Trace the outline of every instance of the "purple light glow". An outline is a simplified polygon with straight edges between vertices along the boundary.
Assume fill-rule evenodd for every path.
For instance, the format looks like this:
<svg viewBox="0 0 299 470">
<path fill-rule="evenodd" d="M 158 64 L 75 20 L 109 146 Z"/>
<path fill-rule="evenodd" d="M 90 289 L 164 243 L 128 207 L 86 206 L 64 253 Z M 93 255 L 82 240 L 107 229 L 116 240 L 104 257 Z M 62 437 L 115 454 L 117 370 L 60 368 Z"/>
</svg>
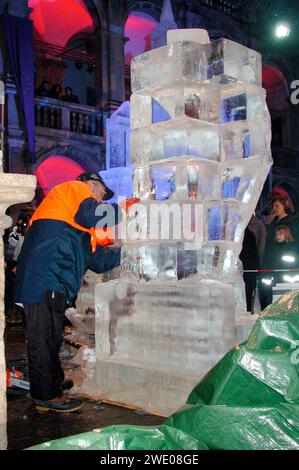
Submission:
<svg viewBox="0 0 299 470">
<path fill-rule="evenodd" d="M 84 171 L 81 166 L 72 160 L 67 157 L 59 156 L 54 155 L 48 158 L 40 165 L 36 171 L 35 175 L 37 178 L 39 186 L 41 187 L 45 195 L 56 185 L 64 182 L 76 180 L 77 176 Z"/>
<path fill-rule="evenodd" d="M 125 27 L 124 36 L 130 39 L 125 46 L 125 61 L 126 65 L 130 65 L 132 58 L 147 51 L 151 49 L 150 42 L 150 34 L 157 24 L 156 20 L 150 16 L 144 13 L 138 12 L 133 12 L 129 17 L 126 23 Z"/>
<path fill-rule="evenodd" d="M 83 1 L 81 0 L 29 0 L 29 7 L 33 8 L 33 11 L 30 15 L 30 19 L 34 21 L 34 26 L 43 41 L 63 47 L 74 34 L 84 31 L 92 32 L 93 28 L 93 21 Z"/>
</svg>

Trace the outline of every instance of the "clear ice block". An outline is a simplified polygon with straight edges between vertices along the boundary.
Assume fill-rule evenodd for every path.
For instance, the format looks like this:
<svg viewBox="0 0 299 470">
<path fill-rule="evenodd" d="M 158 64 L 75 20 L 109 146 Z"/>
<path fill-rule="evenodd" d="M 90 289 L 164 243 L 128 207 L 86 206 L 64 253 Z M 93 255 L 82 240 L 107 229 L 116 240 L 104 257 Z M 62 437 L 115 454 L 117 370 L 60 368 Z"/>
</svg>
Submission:
<svg viewBox="0 0 299 470">
<path fill-rule="evenodd" d="M 134 196 L 142 200 L 165 201 L 169 200 L 173 201 L 183 199 L 203 201 L 213 201 L 222 198 L 223 200 L 232 199 L 245 203 L 254 200 L 261 184 L 265 177 L 268 170 L 267 166 L 262 165 L 262 158 L 254 157 L 250 159 L 229 160 L 225 163 L 209 162 L 198 159 L 191 159 L 184 157 L 158 163 L 154 163 L 140 166 L 135 168 L 133 180 L 133 192 Z M 265 154 L 265 160 L 269 154 Z"/>
<path fill-rule="evenodd" d="M 132 92 L 136 92 L 148 88 L 158 88 L 165 85 L 166 86 L 174 80 L 184 78 L 199 83 L 211 79 L 218 82 L 226 83 L 239 80 L 248 83 L 261 86 L 261 56 L 259 53 L 227 39 L 222 39 L 202 46 L 196 43 L 187 41 L 180 41 L 152 51 L 136 57 L 132 60 L 131 71 Z"/>
<path fill-rule="evenodd" d="M 230 40 L 225 39 L 221 39 L 204 46 L 208 60 L 207 79 L 213 79 L 220 82 L 226 82 L 232 80 L 238 80 L 243 81 L 246 83 L 254 84 L 260 87 L 262 86 L 262 62 L 261 55 L 257 52 Z"/>
<path fill-rule="evenodd" d="M 168 85 L 171 81 L 183 78 L 188 78 L 199 83 L 207 78 L 207 64 L 204 49 L 196 43 L 190 42 L 182 41 L 175 44 L 168 45 L 154 50 L 134 58 L 131 64 L 131 84 L 133 93 L 145 88 L 153 88 Z"/>
<path fill-rule="evenodd" d="M 242 214 L 240 201 L 230 198 L 220 203 L 218 202 L 174 201 L 145 201 L 137 205 L 133 206 L 129 209 L 128 216 L 124 223 L 125 227 L 122 236 L 124 244 L 149 243 L 157 243 L 162 241 L 191 243 L 199 245 L 204 240 L 217 241 L 222 240 L 233 241 L 240 244 L 242 240 L 243 233 L 247 225 L 247 214 Z M 253 209 L 250 204 L 249 209 Z"/>
<path fill-rule="evenodd" d="M 223 125 L 211 124 L 187 118 L 179 118 L 172 121 L 150 126 L 143 129 L 132 131 L 131 141 L 133 147 L 131 156 L 133 163 L 137 166 L 155 162 L 161 162 L 166 159 L 175 159 L 186 157 L 190 159 L 195 158 L 214 161 L 240 160 L 255 157 L 260 159 L 268 168 L 271 163 L 271 155 L 269 137 L 269 130 L 262 121 L 252 122 L 245 121 Z"/>
<path fill-rule="evenodd" d="M 129 279 L 150 281 L 153 280 L 159 280 L 163 281 L 170 280 L 177 280 L 178 276 L 177 257 L 178 243 L 174 242 L 171 243 L 167 241 L 168 242 L 135 244 L 123 246 L 122 255 L 122 274 Z"/>
<path fill-rule="evenodd" d="M 209 204 L 206 210 L 206 217 L 207 223 L 206 227 L 208 240 L 226 240 L 241 243 L 243 234 L 247 224 L 247 220 L 246 216 L 243 216 L 240 210 L 240 204 L 234 201 L 232 202 L 226 202 L 215 204 Z"/>
<path fill-rule="evenodd" d="M 146 164 L 148 162 L 161 161 L 164 159 L 175 158 L 184 156 L 201 158 L 216 161 L 220 161 L 221 156 L 219 128 L 216 124 L 212 124 L 184 117 L 176 119 L 147 127 L 139 130 L 133 130 L 131 134 L 131 158 L 134 165 Z"/>
<path fill-rule="evenodd" d="M 155 283 L 136 283 L 123 280 L 100 285 L 96 289 L 97 323 L 99 337 L 96 346 L 96 372 L 97 382 L 102 396 L 114 401 L 140 406 L 146 410 L 167 414 L 184 404 L 196 381 L 226 353 L 234 344 L 235 333 L 234 328 L 234 299 L 232 286 L 214 281 L 183 280 L 179 282 Z"/>
<path fill-rule="evenodd" d="M 228 280 L 232 280 L 236 277 L 238 277 L 238 249 L 234 242 L 222 241 L 209 241 L 204 243 L 200 250 L 196 251 L 197 273 L 206 278 L 220 280 L 224 279 Z"/>
<path fill-rule="evenodd" d="M 212 241 L 206 240 L 199 248 L 191 250 L 188 244 L 173 242 L 145 243 L 134 244 L 125 246 L 122 251 L 122 274 L 124 278 L 136 281 L 155 281 L 178 280 L 196 275 L 198 279 L 202 278 L 218 280 L 228 279 L 232 280 L 239 275 L 238 256 L 238 248 L 234 242 L 222 241 Z"/>
<path fill-rule="evenodd" d="M 234 200 L 243 203 L 244 213 L 246 209 L 249 211 L 251 207 L 255 207 L 258 201 L 260 188 L 268 173 L 268 165 L 263 165 L 261 159 L 257 158 L 251 158 L 253 159 L 242 161 L 243 160 L 230 161 L 221 165 L 220 169 L 221 173 L 221 186 L 220 190 L 222 201 Z M 247 207 L 249 203 L 250 208 Z"/>
<path fill-rule="evenodd" d="M 143 165 L 135 168 L 133 180 L 133 190 L 134 196 L 144 200 L 150 199 L 159 201 L 168 200 L 188 199 L 193 200 L 217 200 L 220 196 L 220 176 L 219 165 L 215 162 L 211 161 L 209 162 L 198 159 L 193 159 L 183 158 L 170 159 L 159 164 L 155 164 Z"/>
<path fill-rule="evenodd" d="M 164 241 L 192 243 L 199 244 L 204 240 L 226 240 L 241 243 L 243 232 L 247 224 L 247 219 L 246 214 L 243 215 L 240 210 L 241 205 L 239 201 L 231 199 L 221 202 L 207 202 L 205 203 L 190 201 L 150 201 L 141 203 L 130 208 L 125 224 L 126 226 L 123 235 L 124 244 L 148 243 L 152 243 Z"/>
<path fill-rule="evenodd" d="M 265 112 L 265 91 L 258 87 L 242 83 L 234 84 L 231 83 L 222 85 L 210 81 L 206 83 L 197 84 L 183 79 L 169 83 L 168 87 L 164 87 L 157 89 L 146 89 L 132 95 L 131 104 L 131 129 L 138 129 L 178 118 L 187 117 L 198 120 L 214 123 L 224 124 L 241 121 L 263 121 Z"/>
<path fill-rule="evenodd" d="M 161 241 L 194 243 L 198 244 L 202 242 L 203 238 L 204 229 L 206 222 L 204 215 L 204 206 L 200 201 L 180 200 L 175 201 L 144 201 L 130 207 L 127 218 L 124 222 L 124 228 L 123 237 L 124 245 L 140 242 L 156 243 Z"/>
<path fill-rule="evenodd" d="M 271 153 L 269 140 L 267 135 L 268 129 L 265 125 L 263 120 L 259 120 L 255 121 L 242 121 L 220 126 L 221 161 L 241 160 L 254 157 L 266 163 L 271 163 Z"/>
</svg>

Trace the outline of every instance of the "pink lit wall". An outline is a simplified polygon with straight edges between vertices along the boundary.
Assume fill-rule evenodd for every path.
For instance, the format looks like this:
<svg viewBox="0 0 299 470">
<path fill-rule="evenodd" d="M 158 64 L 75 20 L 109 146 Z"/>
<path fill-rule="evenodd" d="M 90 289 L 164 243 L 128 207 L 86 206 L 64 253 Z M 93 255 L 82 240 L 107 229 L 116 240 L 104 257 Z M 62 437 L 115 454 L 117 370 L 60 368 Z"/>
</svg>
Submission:
<svg viewBox="0 0 299 470">
<path fill-rule="evenodd" d="M 79 32 L 86 31 L 91 32 L 93 29 L 93 23 L 89 13 L 86 8 L 85 3 L 81 0 L 29 0 L 29 7 L 33 8 L 33 11 L 30 15 L 35 27 L 44 42 L 48 42 L 63 47 L 73 35 Z"/>
<path fill-rule="evenodd" d="M 152 17 L 144 13 L 138 12 L 133 12 L 129 17 L 126 23 L 125 27 L 124 36 L 130 39 L 125 45 L 125 62 L 128 66 L 130 63 L 132 58 L 149 50 L 150 50 L 150 34 L 157 24 L 157 21 Z"/>
<path fill-rule="evenodd" d="M 84 171 L 81 166 L 72 160 L 66 157 L 60 156 L 51 156 L 42 163 L 38 168 L 35 174 L 37 178 L 39 186 L 40 186 L 45 194 L 49 192 L 51 188 L 58 184 L 68 181 L 76 180 L 77 176 Z"/>
</svg>

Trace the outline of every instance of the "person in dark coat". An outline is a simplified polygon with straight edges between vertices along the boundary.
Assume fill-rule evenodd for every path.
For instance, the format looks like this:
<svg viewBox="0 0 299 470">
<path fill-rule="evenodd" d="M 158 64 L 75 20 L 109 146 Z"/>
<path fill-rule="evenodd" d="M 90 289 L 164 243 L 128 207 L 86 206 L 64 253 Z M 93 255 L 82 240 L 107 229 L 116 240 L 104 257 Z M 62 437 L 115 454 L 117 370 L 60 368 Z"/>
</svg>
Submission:
<svg viewBox="0 0 299 470">
<path fill-rule="evenodd" d="M 264 255 L 267 235 L 267 231 L 264 223 L 254 214 L 253 214 L 250 220 L 248 225 L 248 229 L 254 234 L 259 257 L 259 266 L 262 263 Z"/>
<path fill-rule="evenodd" d="M 35 91 L 35 95 L 41 97 L 49 97 L 50 91 L 50 83 L 46 80 L 44 80 L 39 87 L 37 87 Z"/>
<path fill-rule="evenodd" d="M 51 88 L 50 92 L 49 93 L 49 97 L 53 99 L 61 100 L 62 98 L 62 88 L 60 84 L 54 84 Z"/>
<path fill-rule="evenodd" d="M 59 184 L 51 190 L 34 213 L 31 227 L 26 235 L 18 261 L 16 280 L 16 303 L 23 303 L 27 332 L 29 364 L 30 393 L 38 410 L 52 410 L 60 412 L 68 412 L 76 410 L 81 406 L 81 402 L 75 399 L 67 400 L 63 394 L 64 384 L 64 375 L 59 358 L 59 353 L 62 342 L 64 312 L 68 305 L 76 296 L 81 286 L 81 279 L 86 270 L 90 267 L 96 272 L 101 273 L 118 266 L 120 262 L 120 249 L 96 245 L 96 228 L 102 230 L 117 224 L 121 219 L 121 211 L 116 204 L 107 205 L 102 203 L 115 195 L 105 184 L 103 180 L 97 173 L 85 172 L 75 181 Z"/>
<path fill-rule="evenodd" d="M 263 264 L 263 269 L 274 272 L 262 273 L 261 279 L 262 277 L 263 304 L 263 308 L 272 303 L 272 289 L 277 283 L 294 282 L 294 277 L 298 276 L 299 272 L 287 270 L 299 269 L 299 254 L 297 245 L 295 242 L 293 235 L 289 226 L 285 225 L 278 225 L 275 230 L 274 241 L 265 254 L 265 260 Z"/>
<path fill-rule="evenodd" d="M 256 241 L 256 238 L 254 234 L 249 228 L 249 225 L 245 230 L 242 248 L 240 255 L 240 259 L 242 262 L 244 271 L 249 270 L 260 270 L 260 265 L 259 254 Z M 252 312 L 253 302 L 253 296 L 256 285 L 257 273 L 252 272 L 248 273 L 244 272 L 243 277 L 245 283 L 246 303 L 248 312 Z"/>
<path fill-rule="evenodd" d="M 62 98 L 63 101 L 75 103 L 79 104 L 79 100 L 78 98 L 73 92 L 72 88 L 69 86 L 68 85 L 65 89 L 65 94 Z"/>
<path fill-rule="evenodd" d="M 275 232 L 277 225 L 286 225 L 290 227 L 293 232 L 294 240 L 298 236 L 296 228 L 294 224 L 294 215 L 288 199 L 282 196 L 277 196 L 272 199 L 271 206 L 272 211 L 274 215 L 274 219 L 271 224 L 267 227 L 267 231 L 266 252 L 274 241 Z"/>
</svg>

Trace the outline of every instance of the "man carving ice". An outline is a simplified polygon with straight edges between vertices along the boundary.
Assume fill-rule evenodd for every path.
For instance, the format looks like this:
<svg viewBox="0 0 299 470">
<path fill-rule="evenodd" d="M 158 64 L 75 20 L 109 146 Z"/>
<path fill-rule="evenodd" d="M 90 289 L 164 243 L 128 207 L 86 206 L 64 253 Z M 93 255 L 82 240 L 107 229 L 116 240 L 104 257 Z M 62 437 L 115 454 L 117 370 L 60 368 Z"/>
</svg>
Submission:
<svg viewBox="0 0 299 470">
<path fill-rule="evenodd" d="M 16 301 L 24 305 L 28 344 L 30 392 L 37 409 L 41 411 L 53 410 L 59 412 L 70 412 L 78 409 L 83 405 L 79 399 L 68 399 L 62 394 L 67 385 L 59 358 L 59 352 L 62 340 L 64 312 L 68 302 L 75 298 L 80 288 L 82 276 L 88 268 L 99 274 L 120 265 L 120 250 L 103 245 L 97 244 L 96 228 L 102 231 L 119 223 L 121 218 L 121 211 L 117 204 L 105 205 L 101 202 L 111 199 L 114 194 L 105 184 L 102 178 L 96 173 L 84 172 L 74 181 L 60 184 L 52 189 L 37 209 L 31 220 L 32 225 L 25 239 L 18 263 L 16 286 Z"/>
</svg>

